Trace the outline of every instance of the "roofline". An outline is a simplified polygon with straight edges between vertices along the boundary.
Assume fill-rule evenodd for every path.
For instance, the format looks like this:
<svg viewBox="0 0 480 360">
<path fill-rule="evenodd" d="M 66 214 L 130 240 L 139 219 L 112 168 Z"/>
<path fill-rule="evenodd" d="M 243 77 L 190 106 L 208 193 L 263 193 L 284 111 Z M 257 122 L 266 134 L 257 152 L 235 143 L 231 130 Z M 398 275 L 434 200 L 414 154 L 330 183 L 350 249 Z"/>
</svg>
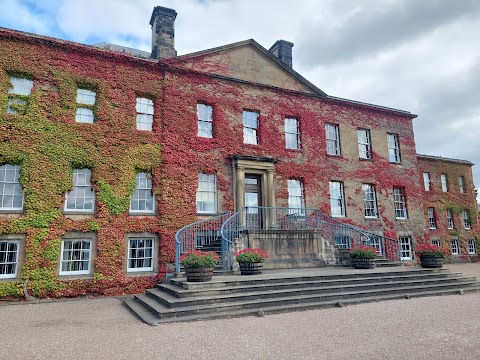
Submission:
<svg viewBox="0 0 480 360">
<path fill-rule="evenodd" d="M 253 39 L 249 39 L 241 41 L 195 52 L 178 56 L 176 58 L 172 58 L 163 60 L 166 64 L 174 65 L 172 64 L 204 55 L 217 53 L 218 52 L 247 45 L 252 45 L 254 46 L 284 70 L 302 82 L 306 85 L 318 95 L 321 97 L 327 97 L 328 95 L 312 83 L 306 79 L 292 68 L 285 64 L 276 57 L 271 53 L 263 46 Z"/>
<path fill-rule="evenodd" d="M 473 163 L 467 160 L 448 158 L 447 158 L 439 156 L 427 155 L 421 154 L 417 154 L 417 158 L 425 160 L 438 161 L 442 161 L 456 163 L 471 166 L 475 165 Z"/>
<path fill-rule="evenodd" d="M 369 107 L 373 108 L 390 112 L 395 112 L 413 119 L 419 116 L 408 111 L 383 106 L 369 103 L 352 100 L 333 96 L 327 96 L 327 99 L 344 103 L 349 103 L 365 107 Z"/>
<path fill-rule="evenodd" d="M 117 51 L 98 48 L 93 45 L 89 45 L 71 41 L 2 27 L 0 27 L 0 37 L 7 38 L 13 38 L 22 41 L 56 46 L 64 49 L 73 50 L 79 50 L 107 58 L 120 58 L 129 62 L 151 66 L 155 66 L 158 64 L 166 68 L 170 68 L 177 62 L 210 53 L 220 52 L 222 50 L 251 44 L 257 48 L 278 65 L 312 89 L 314 94 L 286 89 L 247 81 L 220 75 L 197 72 L 205 75 L 243 83 L 250 84 L 292 93 L 319 98 L 342 104 L 349 104 L 360 107 L 365 107 L 397 114 L 409 117 L 412 119 L 418 116 L 407 111 L 346 99 L 338 97 L 330 96 L 318 88 L 294 70 L 282 62 L 269 52 L 255 40 L 251 39 L 238 42 L 179 56 L 174 58 L 165 59 L 160 61 L 156 59 L 137 57 Z M 183 69 L 186 71 L 196 72 L 190 69 Z"/>
<path fill-rule="evenodd" d="M 157 59 L 145 58 L 140 58 L 117 51 L 113 50 L 108 50 L 96 47 L 93 45 L 89 45 L 62 39 L 12 29 L 0 27 L 0 38 L 10 39 L 14 39 L 26 42 L 48 45 L 70 50 L 79 50 L 108 58 L 121 58 L 127 61 L 153 66 L 157 65 L 158 61 Z"/>
<path fill-rule="evenodd" d="M 204 55 L 216 53 L 221 51 L 252 44 L 268 57 L 292 75 L 310 87 L 315 92 L 314 96 L 333 101 L 335 102 L 346 103 L 362 107 L 372 108 L 379 110 L 396 113 L 413 119 L 418 116 L 408 111 L 382 106 L 348 99 L 328 95 L 297 72 L 282 62 L 256 41 L 252 39 L 245 40 L 213 48 L 202 50 L 195 52 L 178 56 L 175 58 L 171 58 L 163 60 L 162 61 L 166 66 L 173 65 L 178 61 L 179 62 Z M 219 75 L 209 74 L 215 77 L 219 77 L 235 81 L 239 81 L 237 79 Z M 242 80 L 243 83 L 250 83 L 261 86 L 262 84 L 255 83 Z M 285 90 L 290 92 L 292 91 L 281 88 L 271 87 L 273 88 Z M 311 94 L 305 93 L 305 95 L 313 96 Z"/>
</svg>

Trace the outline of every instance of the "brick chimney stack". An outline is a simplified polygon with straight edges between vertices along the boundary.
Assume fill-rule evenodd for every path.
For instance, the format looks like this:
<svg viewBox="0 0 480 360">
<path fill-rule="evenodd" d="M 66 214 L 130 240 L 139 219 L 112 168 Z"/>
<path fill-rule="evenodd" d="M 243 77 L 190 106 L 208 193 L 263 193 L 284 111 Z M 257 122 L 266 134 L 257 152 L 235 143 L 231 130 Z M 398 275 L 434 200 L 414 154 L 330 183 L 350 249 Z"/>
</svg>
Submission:
<svg viewBox="0 0 480 360">
<path fill-rule="evenodd" d="M 278 58 L 281 61 L 291 68 L 292 68 L 292 49 L 294 45 L 293 43 L 283 40 L 277 40 L 274 44 L 268 51 Z"/>
<path fill-rule="evenodd" d="M 159 6 L 155 6 L 153 10 L 150 22 L 152 29 L 152 49 L 151 58 L 155 58 L 159 60 L 178 56 L 174 46 L 174 26 L 177 13 L 175 10 Z"/>
</svg>

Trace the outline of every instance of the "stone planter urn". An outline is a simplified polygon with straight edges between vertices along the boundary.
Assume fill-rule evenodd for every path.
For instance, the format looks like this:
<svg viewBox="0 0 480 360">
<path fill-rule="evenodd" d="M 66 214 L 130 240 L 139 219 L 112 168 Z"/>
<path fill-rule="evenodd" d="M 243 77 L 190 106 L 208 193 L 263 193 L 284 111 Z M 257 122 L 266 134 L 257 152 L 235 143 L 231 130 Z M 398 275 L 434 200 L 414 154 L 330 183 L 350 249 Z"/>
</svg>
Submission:
<svg viewBox="0 0 480 360">
<path fill-rule="evenodd" d="M 442 257 L 421 256 L 420 257 L 421 263 L 421 267 L 426 268 L 442 268 L 444 260 L 443 257 Z"/>
</svg>

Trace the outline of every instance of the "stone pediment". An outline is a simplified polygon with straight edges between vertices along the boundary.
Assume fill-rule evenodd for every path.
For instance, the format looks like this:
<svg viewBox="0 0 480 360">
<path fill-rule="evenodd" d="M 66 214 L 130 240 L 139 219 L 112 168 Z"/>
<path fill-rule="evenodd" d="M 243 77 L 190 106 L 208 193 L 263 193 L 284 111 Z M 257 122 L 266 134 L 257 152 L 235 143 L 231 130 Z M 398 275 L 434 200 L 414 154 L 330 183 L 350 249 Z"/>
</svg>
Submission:
<svg viewBox="0 0 480 360">
<path fill-rule="evenodd" d="M 322 91 L 312 84 L 291 68 L 282 62 L 255 41 L 253 39 L 244 41 L 177 57 L 173 59 L 168 59 L 165 63 L 171 66 L 175 66 L 200 72 L 218 75 L 243 81 L 296 91 L 319 95 L 326 96 Z"/>
</svg>

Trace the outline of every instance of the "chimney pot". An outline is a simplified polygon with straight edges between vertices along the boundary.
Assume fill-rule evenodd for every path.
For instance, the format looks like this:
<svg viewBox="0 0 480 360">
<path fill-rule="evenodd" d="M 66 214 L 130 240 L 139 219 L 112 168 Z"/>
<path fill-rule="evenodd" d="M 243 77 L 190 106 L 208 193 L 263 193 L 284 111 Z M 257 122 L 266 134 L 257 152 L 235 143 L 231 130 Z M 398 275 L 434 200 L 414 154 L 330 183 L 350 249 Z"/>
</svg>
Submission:
<svg viewBox="0 0 480 360">
<path fill-rule="evenodd" d="M 177 13 L 175 10 L 159 6 L 155 6 L 153 10 L 150 21 L 150 24 L 152 28 L 152 49 L 151 58 L 162 59 L 176 57 L 177 53 L 174 46 L 174 26 Z"/>
<path fill-rule="evenodd" d="M 277 40 L 274 44 L 268 51 L 271 53 L 281 61 L 291 68 L 292 68 L 292 49 L 294 45 L 292 42 L 290 42 L 283 40 Z"/>
</svg>

